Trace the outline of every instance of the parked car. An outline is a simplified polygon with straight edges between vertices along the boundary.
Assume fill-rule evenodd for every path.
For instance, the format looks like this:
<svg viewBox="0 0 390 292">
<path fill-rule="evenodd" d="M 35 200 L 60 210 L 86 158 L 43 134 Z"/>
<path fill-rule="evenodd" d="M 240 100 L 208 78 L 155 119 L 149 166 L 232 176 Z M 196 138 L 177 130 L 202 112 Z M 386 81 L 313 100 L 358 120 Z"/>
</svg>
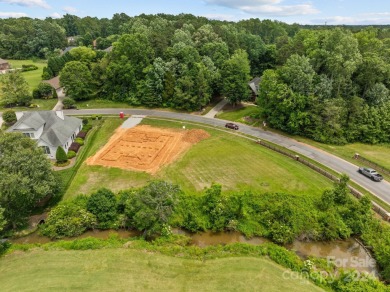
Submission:
<svg viewBox="0 0 390 292">
<path fill-rule="evenodd" d="M 378 173 L 373 169 L 364 167 L 360 167 L 358 171 L 362 174 L 370 178 L 374 181 L 380 182 L 379 181 L 383 180 L 383 176 Z"/>
<path fill-rule="evenodd" d="M 239 128 L 239 126 L 233 123 L 226 123 L 225 126 L 226 128 L 235 129 L 233 130 L 238 130 Z"/>
</svg>

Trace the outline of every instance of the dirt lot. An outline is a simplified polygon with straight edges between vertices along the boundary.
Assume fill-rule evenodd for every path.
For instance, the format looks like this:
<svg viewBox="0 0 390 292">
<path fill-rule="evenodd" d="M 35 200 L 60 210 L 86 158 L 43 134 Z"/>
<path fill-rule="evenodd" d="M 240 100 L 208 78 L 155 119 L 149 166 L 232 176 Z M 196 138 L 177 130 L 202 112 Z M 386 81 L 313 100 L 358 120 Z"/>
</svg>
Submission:
<svg viewBox="0 0 390 292">
<path fill-rule="evenodd" d="M 156 173 L 161 167 L 172 162 L 192 146 L 200 141 L 209 137 L 209 135 L 206 131 L 198 129 L 187 130 L 179 129 L 181 130 L 157 128 L 145 125 L 142 125 L 129 129 L 118 128 L 105 146 L 96 153 L 93 157 L 89 157 L 86 161 L 87 165 L 97 165 L 132 170 L 145 171 L 152 174 Z"/>
</svg>

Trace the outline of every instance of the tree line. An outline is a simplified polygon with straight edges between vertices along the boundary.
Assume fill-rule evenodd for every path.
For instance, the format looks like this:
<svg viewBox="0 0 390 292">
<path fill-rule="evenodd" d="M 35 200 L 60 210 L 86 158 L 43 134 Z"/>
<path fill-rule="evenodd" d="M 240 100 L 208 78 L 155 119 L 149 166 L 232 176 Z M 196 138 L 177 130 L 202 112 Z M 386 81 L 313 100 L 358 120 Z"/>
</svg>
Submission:
<svg viewBox="0 0 390 292">
<path fill-rule="evenodd" d="M 388 27 L 339 27 L 290 25 L 277 21 L 253 19 L 232 22 L 212 20 L 187 14 L 173 15 L 159 14 L 130 17 L 122 13 L 114 15 L 111 19 L 86 17 L 82 18 L 68 14 L 59 19 L 36 20 L 27 18 L 0 20 L 0 55 L 17 58 L 32 56 L 49 56 L 48 65 L 43 74 L 44 80 L 59 75 L 67 95 L 76 100 L 95 98 L 111 100 L 152 107 L 168 107 L 190 111 L 201 110 L 216 96 L 223 95 L 233 104 L 251 98 L 247 82 L 253 77 L 262 77 L 259 96 L 257 102 L 260 106 L 259 116 L 268 121 L 269 126 L 294 134 L 306 136 L 321 142 L 340 144 L 357 141 L 371 143 L 390 142 L 390 112 L 389 83 L 390 31 Z M 74 36 L 72 43 L 78 47 L 63 55 L 58 55 L 54 48 L 63 48 L 65 37 Z M 39 39 L 39 33 L 52 36 Z M 102 51 L 112 45 L 112 52 Z M 50 44 L 45 42 L 52 39 Z"/>
</svg>

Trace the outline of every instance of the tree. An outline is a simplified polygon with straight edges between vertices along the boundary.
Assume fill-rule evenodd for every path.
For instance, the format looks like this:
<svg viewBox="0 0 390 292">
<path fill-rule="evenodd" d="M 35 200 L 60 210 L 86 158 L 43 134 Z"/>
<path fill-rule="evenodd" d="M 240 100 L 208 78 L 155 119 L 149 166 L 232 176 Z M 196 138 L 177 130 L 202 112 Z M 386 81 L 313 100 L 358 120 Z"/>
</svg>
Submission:
<svg viewBox="0 0 390 292">
<path fill-rule="evenodd" d="M 69 97 L 65 98 L 64 97 L 63 102 L 62 100 L 65 109 L 71 109 L 75 107 L 75 100 L 71 98 L 67 98 Z"/>
<path fill-rule="evenodd" d="M 7 223 L 7 222 L 4 216 L 4 210 L 5 212 L 4 208 L 1 208 L 0 206 L 0 235 L 1 233 L 5 227 Z"/>
<path fill-rule="evenodd" d="M 88 199 L 87 206 L 88 211 L 96 216 L 98 223 L 99 228 L 107 228 L 112 227 L 115 222 L 117 218 L 117 200 L 113 192 L 107 189 L 103 188 L 96 192 L 91 195 Z"/>
<path fill-rule="evenodd" d="M 1 97 L 0 104 L 3 106 L 9 106 L 20 105 L 24 106 L 30 104 L 32 98 L 29 92 L 28 84 L 24 78 L 19 71 L 15 71 L 5 74 L 1 80 L 2 85 L 0 90 L 2 98 Z"/>
<path fill-rule="evenodd" d="M 160 233 L 164 227 L 168 222 L 177 203 L 177 195 L 181 192 L 178 186 L 162 181 L 154 181 L 145 187 L 135 192 L 127 201 L 125 207 L 125 213 L 129 220 L 130 224 L 139 230 L 144 231 L 144 234 L 148 236 L 156 233 Z"/>
<path fill-rule="evenodd" d="M 8 124 L 12 124 L 16 122 L 17 121 L 17 117 L 15 111 L 11 110 L 8 110 L 4 112 L 2 117 L 5 123 L 6 122 Z"/>
<path fill-rule="evenodd" d="M 56 157 L 57 163 L 64 163 L 68 160 L 67 155 L 64 149 L 60 146 L 59 146 L 56 151 Z"/>
<path fill-rule="evenodd" d="M 64 88 L 66 95 L 76 100 L 82 100 L 89 99 L 92 94 L 92 82 L 93 82 L 91 73 L 88 67 L 83 63 L 79 61 L 72 61 L 67 63 L 61 71 L 60 76 L 60 83 Z"/>
<path fill-rule="evenodd" d="M 242 50 L 237 50 L 233 56 L 228 60 L 224 64 L 223 68 L 221 72 L 222 84 L 222 89 L 223 93 L 231 104 L 235 105 L 243 100 L 246 100 L 250 95 L 248 83 L 250 79 L 250 67 L 247 53 Z"/>
<path fill-rule="evenodd" d="M 77 201 L 73 200 L 74 201 L 66 201 L 62 202 L 57 206 L 51 210 L 45 223 L 41 226 L 41 230 L 42 234 L 51 238 L 57 239 L 65 237 L 70 237 L 77 236 L 83 234 L 87 230 L 96 226 L 96 217 L 85 209 L 85 207 Z"/>
<path fill-rule="evenodd" d="M 83 62 L 87 64 L 89 64 L 96 56 L 96 52 L 90 48 L 84 47 L 86 46 L 82 46 L 80 47 L 76 47 L 69 51 L 69 53 L 72 57 L 73 60 Z"/>
<path fill-rule="evenodd" d="M 0 162 L 0 206 L 5 209 L 4 214 L 7 221 L 15 228 L 21 224 L 25 223 L 26 216 L 29 216 L 32 210 L 41 199 L 50 196 L 56 196 L 59 192 L 59 183 L 55 176 L 50 163 L 43 151 L 39 148 L 33 140 L 18 133 L 4 133 L 0 135 L 0 151 L 1 155 Z"/>
<path fill-rule="evenodd" d="M 52 97 L 53 97 L 53 90 L 54 90 L 52 86 L 46 83 L 42 82 L 41 82 L 36 89 L 34 98 L 39 98 L 48 99 Z"/>
</svg>

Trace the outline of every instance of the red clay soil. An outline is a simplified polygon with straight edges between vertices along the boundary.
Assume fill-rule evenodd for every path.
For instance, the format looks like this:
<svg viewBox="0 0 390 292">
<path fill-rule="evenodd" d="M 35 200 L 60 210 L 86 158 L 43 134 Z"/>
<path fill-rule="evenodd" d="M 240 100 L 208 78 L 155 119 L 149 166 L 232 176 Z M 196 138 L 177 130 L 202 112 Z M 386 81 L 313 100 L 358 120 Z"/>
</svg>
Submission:
<svg viewBox="0 0 390 292">
<path fill-rule="evenodd" d="M 113 167 L 130 170 L 144 171 L 153 174 L 157 172 L 163 166 L 173 162 L 176 159 L 193 145 L 210 136 L 206 131 L 198 129 L 187 130 L 179 129 L 181 130 L 157 128 L 145 125 L 140 125 L 130 129 L 118 128 L 105 146 L 94 155 L 86 160 L 87 165 L 99 165 L 109 167 Z"/>
</svg>

